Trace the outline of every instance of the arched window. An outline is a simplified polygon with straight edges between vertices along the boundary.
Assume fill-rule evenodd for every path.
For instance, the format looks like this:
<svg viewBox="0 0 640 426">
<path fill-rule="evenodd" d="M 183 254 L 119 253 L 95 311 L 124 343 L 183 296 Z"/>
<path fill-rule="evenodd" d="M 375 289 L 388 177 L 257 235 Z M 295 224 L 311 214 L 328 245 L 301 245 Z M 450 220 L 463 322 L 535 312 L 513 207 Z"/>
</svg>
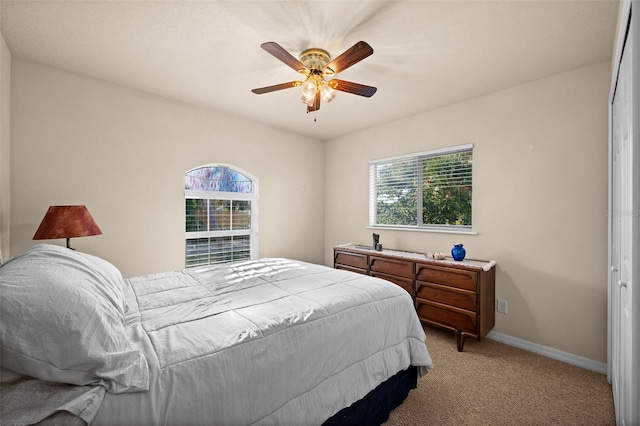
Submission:
<svg viewBox="0 0 640 426">
<path fill-rule="evenodd" d="M 185 261 L 186 267 L 190 267 L 221 263 L 258 257 L 258 180 L 248 173 L 232 166 L 220 164 L 212 164 L 198 167 L 185 173 L 185 210 L 186 242 Z"/>
</svg>

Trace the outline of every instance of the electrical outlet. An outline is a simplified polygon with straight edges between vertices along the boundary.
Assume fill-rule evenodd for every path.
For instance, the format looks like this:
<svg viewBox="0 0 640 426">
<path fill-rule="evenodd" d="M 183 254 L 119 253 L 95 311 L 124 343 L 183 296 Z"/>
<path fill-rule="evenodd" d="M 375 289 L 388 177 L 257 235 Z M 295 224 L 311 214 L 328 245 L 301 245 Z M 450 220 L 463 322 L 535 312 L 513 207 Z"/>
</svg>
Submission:
<svg viewBox="0 0 640 426">
<path fill-rule="evenodd" d="M 507 314 L 507 301 L 505 300 L 497 299 L 497 312 L 505 314 Z"/>
</svg>

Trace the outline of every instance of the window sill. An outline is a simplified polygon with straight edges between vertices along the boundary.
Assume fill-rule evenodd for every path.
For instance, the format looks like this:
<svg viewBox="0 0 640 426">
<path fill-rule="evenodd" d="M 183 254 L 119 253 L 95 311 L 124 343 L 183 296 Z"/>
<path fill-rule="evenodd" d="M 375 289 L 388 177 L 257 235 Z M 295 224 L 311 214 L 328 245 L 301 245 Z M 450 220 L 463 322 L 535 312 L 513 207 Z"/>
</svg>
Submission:
<svg viewBox="0 0 640 426">
<path fill-rule="evenodd" d="M 478 235 L 478 233 L 471 230 L 457 229 L 442 229 L 421 227 L 399 226 L 379 226 L 381 225 L 374 226 L 370 225 L 365 228 L 369 229 L 382 230 L 406 231 L 421 232 L 436 233 L 455 234 L 474 235 Z"/>
</svg>

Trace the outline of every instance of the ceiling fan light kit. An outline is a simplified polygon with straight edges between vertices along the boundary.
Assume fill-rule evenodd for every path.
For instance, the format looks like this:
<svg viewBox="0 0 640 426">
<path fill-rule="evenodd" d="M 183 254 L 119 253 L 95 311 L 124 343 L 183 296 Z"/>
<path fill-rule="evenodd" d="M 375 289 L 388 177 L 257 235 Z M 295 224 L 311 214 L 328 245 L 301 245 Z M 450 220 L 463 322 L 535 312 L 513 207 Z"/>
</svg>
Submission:
<svg viewBox="0 0 640 426">
<path fill-rule="evenodd" d="M 294 81 L 251 90 L 256 94 L 262 94 L 294 87 L 300 86 L 302 94 L 301 102 L 307 105 L 307 112 L 319 111 L 321 100 L 328 104 L 336 97 L 337 91 L 341 91 L 367 97 L 373 96 L 377 88 L 334 78 L 328 80 L 327 77 L 333 76 L 369 56 L 373 53 L 373 49 L 365 41 L 360 41 L 332 61 L 328 52 L 322 49 L 316 48 L 307 49 L 302 52 L 299 60 L 297 59 L 275 42 L 267 42 L 260 45 L 263 49 L 299 73 L 305 75 L 306 79 L 302 81 Z"/>
</svg>

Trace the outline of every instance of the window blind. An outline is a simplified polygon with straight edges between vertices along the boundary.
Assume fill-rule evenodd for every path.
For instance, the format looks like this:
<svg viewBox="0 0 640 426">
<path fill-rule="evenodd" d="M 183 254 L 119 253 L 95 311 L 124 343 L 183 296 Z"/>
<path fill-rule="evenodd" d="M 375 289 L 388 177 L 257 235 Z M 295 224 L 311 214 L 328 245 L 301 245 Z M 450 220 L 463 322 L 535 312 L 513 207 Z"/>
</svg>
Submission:
<svg viewBox="0 0 640 426">
<path fill-rule="evenodd" d="M 464 145 L 455 147 L 371 161 L 369 171 L 369 226 L 460 228 L 465 229 L 471 228 L 472 156 L 473 145 Z"/>
<path fill-rule="evenodd" d="M 254 258 L 258 257 L 258 180 L 247 173 L 229 166 L 212 164 L 193 169 L 185 173 L 185 267 L 200 266 Z"/>
</svg>

